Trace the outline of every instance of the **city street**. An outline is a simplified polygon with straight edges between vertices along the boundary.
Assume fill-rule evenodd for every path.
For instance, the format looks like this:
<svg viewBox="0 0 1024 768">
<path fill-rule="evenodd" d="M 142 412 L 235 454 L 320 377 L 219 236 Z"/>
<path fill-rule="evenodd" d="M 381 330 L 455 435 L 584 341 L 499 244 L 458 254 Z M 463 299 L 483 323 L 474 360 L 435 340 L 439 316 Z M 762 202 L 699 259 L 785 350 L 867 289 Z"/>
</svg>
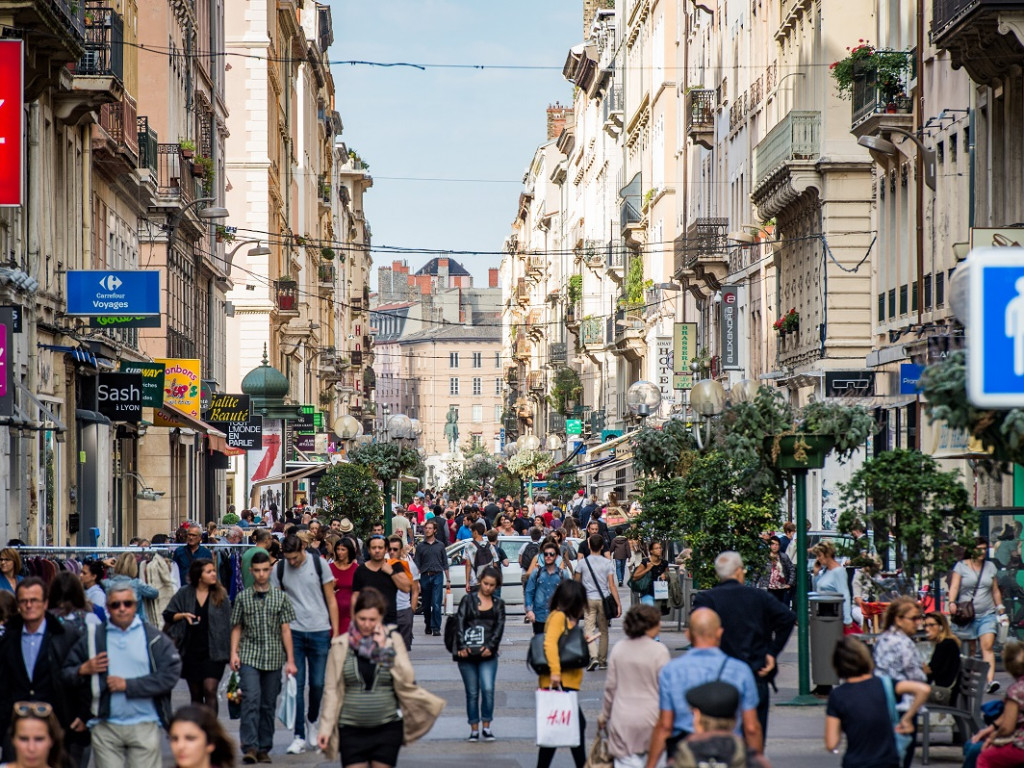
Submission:
<svg viewBox="0 0 1024 768">
<path fill-rule="evenodd" d="M 485 764 L 490 768 L 531 768 L 537 763 L 534 736 L 534 693 L 537 677 L 524 665 L 530 630 L 517 615 L 509 618 L 499 666 L 493 729 L 498 739 L 495 743 L 468 744 L 465 739 L 469 731 L 466 720 L 463 688 L 455 665 L 443 647 L 443 637 L 416 637 L 411 654 L 419 682 L 432 692 L 446 698 L 448 705 L 431 732 L 423 739 L 400 753 L 399 766 L 417 768 L 441 768 L 445 766 L 476 766 Z M 842 758 L 825 753 L 823 746 L 824 700 L 819 707 L 772 706 L 767 753 L 775 768 L 839 768 Z M 605 673 L 586 673 L 581 698 L 588 725 L 588 741 L 592 738 L 600 708 Z M 780 661 L 779 692 L 772 702 L 784 702 L 794 697 L 797 689 L 796 633 Z M 279 726 L 275 740 L 274 763 L 287 766 L 310 765 L 337 765 L 323 762 L 315 751 L 297 756 L 283 754 L 292 736 Z M 963 761 L 959 747 L 933 746 L 930 757 L 931 765 L 959 765 Z M 674 623 L 664 629 L 661 639 L 676 656 L 687 643 L 684 635 L 676 631 Z M 569 750 L 559 750 L 553 764 L 555 768 L 570 768 L 573 764 Z M 183 682 L 175 692 L 175 704 L 184 703 L 187 695 Z M 621 621 L 613 622 L 612 643 L 622 638 Z M 229 721 L 229 730 L 236 738 L 238 721 Z M 416 632 L 421 631 L 421 618 L 417 617 Z M 621 596 L 628 603 L 628 592 L 622 589 Z M 919 752 L 913 765 L 922 765 Z"/>
</svg>

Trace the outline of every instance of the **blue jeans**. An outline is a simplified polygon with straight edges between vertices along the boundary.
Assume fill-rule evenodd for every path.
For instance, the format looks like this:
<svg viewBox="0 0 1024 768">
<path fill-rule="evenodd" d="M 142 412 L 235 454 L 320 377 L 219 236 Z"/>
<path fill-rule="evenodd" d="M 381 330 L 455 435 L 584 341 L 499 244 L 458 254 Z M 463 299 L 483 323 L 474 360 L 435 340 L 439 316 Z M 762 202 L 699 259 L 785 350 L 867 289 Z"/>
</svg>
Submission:
<svg viewBox="0 0 1024 768">
<path fill-rule="evenodd" d="M 424 623 L 426 631 L 440 631 L 443 612 L 444 584 L 444 575 L 442 571 L 430 574 L 425 574 L 420 577 Z"/>
<path fill-rule="evenodd" d="M 275 708 L 282 684 L 282 669 L 265 671 L 243 664 L 239 671 L 240 683 L 243 694 L 241 705 L 240 734 L 240 744 L 243 752 L 251 750 L 268 752 L 272 749 L 275 726 Z"/>
<path fill-rule="evenodd" d="M 622 584 L 624 580 L 626 560 L 624 559 L 615 559 L 614 561 L 616 570 L 617 580 L 618 584 Z"/>
<path fill-rule="evenodd" d="M 307 678 L 307 663 L 309 682 L 309 721 L 317 721 L 324 687 L 326 666 L 329 650 L 331 635 L 330 630 L 315 632 L 304 632 L 292 630 L 295 663 L 297 667 L 297 694 L 294 736 L 305 738 L 305 727 L 306 719 L 304 694 Z"/>
<path fill-rule="evenodd" d="M 476 661 L 458 661 L 458 667 L 465 686 L 468 721 L 471 726 L 476 726 L 481 720 L 489 724 L 493 718 L 495 683 L 498 661 L 496 657 Z"/>
<path fill-rule="evenodd" d="M 646 605 L 652 606 L 656 606 L 655 598 L 651 595 L 642 595 L 640 598 L 641 604 Z"/>
</svg>

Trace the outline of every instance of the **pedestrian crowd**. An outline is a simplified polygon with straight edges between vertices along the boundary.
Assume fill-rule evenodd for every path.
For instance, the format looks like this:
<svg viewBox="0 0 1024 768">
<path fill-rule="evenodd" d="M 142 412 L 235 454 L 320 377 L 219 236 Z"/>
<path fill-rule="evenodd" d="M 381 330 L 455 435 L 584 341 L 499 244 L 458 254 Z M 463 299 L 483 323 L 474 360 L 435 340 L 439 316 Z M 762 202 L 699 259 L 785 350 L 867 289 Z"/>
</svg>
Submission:
<svg viewBox="0 0 1024 768">
<path fill-rule="evenodd" d="M 496 742 L 496 689 L 509 615 L 505 577 L 514 559 L 520 570 L 524 618 L 532 632 L 527 661 L 537 674 L 538 768 L 549 768 L 559 747 L 568 746 L 576 767 L 653 768 L 715 765 L 765 768 L 771 698 L 781 656 L 797 621 L 791 606 L 796 579 L 795 527 L 764 536 L 764 563 L 750 568 L 737 552 L 720 552 L 714 563 L 717 583 L 695 593 L 687 623 L 690 647 L 674 659 L 661 640 L 663 618 L 680 600 L 686 555 L 669 542 L 641 541 L 614 496 L 601 505 L 581 491 L 563 508 L 540 498 L 528 504 L 481 494 L 457 501 L 425 493 L 394 513 L 389 534 L 376 522 L 362 538 L 349 518 L 321 520 L 315 510 L 293 510 L 277 521 L 276 510 L 244 511 L 226 531 L 187 523 L 175 535 L 169 597 L 149 577 L 144 547 L 44 577 L 28 573 L 17 546 L 0 550 L 0 727 L 4 763 L 21 768 L 160 767 L 165 736 L 177 766 L 203 768 L 272 763 L 277 719 L 291 729 L 290 755 L 315 750 L 345 766 L 395 766 L 402 746 L 428 733 L 445 702 L 418 685 L 410 654 L 418 614 L 424 637 L 441 636 L 464 686 L 469 743 Z M 958 701 L 964 650 L 989 662 L 986 689 L 995 693 L 995 636 L 1005 609 L 986 540 L 980 538 L 951 573 L 948 612 L 925 611 L 914 597 L 890 599 L 870 647 L 854 632 L 878 598 L 880 563 L 870 557 L 853 573 L 841 563 L 827 539 L 813 547 L 815 590 L 840 596 L 845 635 L 831 657 L 840 684 L 828 691 L 824 730 L 825 749 L 838 752 L 845 736 L 844 768 L 907 768 L 913 760 L 920 712 Z M 1014 678 L 990 724 L 968 743 L 968 764 L 988 768 L 1024 765 L 1024 646 L 1011 641 L 1003 646 L 1004 669 Z M 592 672 L 604 672 L 597 738 L 589 745 L 579 692 Z M 226 673 L 229 716 L 240 719 L 238 746 L 226 735 L 220 720 Z M 170 694 L 183 679 L 191 703 L 173 713 Z M 619 619 L 626 637 L 611 647 L 609 627 Z M 925 663 L 915 643 L 922 630 L 932 649 Z M 464 579 L 464 597 L 452 601 L 453 575 Z M 447 547 L 461 541 L 463 556 L 453 564 Z M 624 605 L 620 587 L 633 593 L 632 606 Z"/>
</svg>

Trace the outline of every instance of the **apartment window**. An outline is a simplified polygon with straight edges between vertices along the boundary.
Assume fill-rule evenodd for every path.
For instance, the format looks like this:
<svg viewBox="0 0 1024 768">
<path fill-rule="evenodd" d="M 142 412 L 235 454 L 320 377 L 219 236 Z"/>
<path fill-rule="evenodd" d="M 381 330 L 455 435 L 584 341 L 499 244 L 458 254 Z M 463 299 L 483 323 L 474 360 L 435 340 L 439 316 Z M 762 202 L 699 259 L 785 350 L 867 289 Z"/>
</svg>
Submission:
<svg viewBox="0 0 1024 768">
<path fill-rule="evenodd" d="M 471 419 L 473 423 L 481 423 L 483 420 L 483 405 L 473 405 L 471 413 Z"/>
<path fill-rule="evenodd" d="M 459 395 L 459 378 L 455 377 L 451 377 L 449 381 L 449 387 L 450 395 Z"/>
<path fill-rule="evenodd" d="M 500 377 L 495 379 L 495 392 L 494 392 L 496 396 L 500 396 L 502 393 L 502 381 Z"/>
<path fill-rule="evenodd" d="M 482 433 L 472 433 L 471 436 L 471 448 L 476 449 L 482 447 Z"/>
<path fill-rule="evenodd" d="M 482 352 L 474 352 L 472 355 L 472 368 L 482 368 Z"/>
<path fill-rule="evenodd" d="M 472 395 L 478 396 L 482 394 L 482 379 L 479 377 L 474 377 L 472 381 Z"/>
<path fill-rule="evenodd" d="M 494 423 L 501 423 L 502 419 L 502 405 L 494 405 Z"/>
<path fill-rule="evenodd" d="M 450 368 L 459 368 L 459 352 L 451 352 L 449 356 Z"/>
<path fill-rule="evenodd" d="M 495 367 L 500 369 L 501 365 L 501 355 L 500 351 L 496 352 L 495 353 Z"/>
</svg>

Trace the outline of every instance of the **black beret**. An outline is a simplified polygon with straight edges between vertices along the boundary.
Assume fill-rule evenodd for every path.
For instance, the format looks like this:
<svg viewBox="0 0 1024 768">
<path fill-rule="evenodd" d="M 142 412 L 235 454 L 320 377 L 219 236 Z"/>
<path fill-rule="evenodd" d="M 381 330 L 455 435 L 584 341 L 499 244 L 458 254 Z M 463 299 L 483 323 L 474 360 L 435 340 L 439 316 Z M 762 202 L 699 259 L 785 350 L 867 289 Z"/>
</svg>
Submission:
<svg viewBox="0 0 1024 768">
<path fill-rule="evenodd" d="M 691 706 L 699 710 L 702 715 L 714 718 L 735 718 L 740 699 L 739 692 L 735 686 L 721 681 L 712 681 L 690 689 L 686 694 L 686 701 Z"/>
</svg>

